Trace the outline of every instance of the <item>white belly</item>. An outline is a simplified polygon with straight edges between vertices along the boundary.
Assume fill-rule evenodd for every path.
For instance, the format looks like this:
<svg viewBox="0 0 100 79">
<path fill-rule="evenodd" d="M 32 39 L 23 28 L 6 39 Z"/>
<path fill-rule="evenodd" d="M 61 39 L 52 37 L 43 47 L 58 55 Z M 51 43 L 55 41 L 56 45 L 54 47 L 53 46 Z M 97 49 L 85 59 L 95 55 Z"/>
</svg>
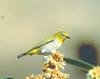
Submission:
<svg viewBox="0 0 100 79">
<path fill-rule="evenodd" d="M 54 50 L 58 49 L 61 45 L 62 44 L 59 44 L 57 39 L 54 40 L 54 41 L 45 45 L 41 47 L 42 51 L 41 49 L 41 53 L 50 53 Z"/>
</svg>

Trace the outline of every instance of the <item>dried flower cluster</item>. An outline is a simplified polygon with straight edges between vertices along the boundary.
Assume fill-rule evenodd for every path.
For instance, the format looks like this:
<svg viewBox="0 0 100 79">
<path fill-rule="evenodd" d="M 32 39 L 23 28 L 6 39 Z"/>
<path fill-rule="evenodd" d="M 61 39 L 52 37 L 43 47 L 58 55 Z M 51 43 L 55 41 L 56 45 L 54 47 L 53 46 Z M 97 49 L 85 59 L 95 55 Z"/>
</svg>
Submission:
<svg viewBox="0 0 100 79">
<path fill-rule="evenodd" d="M 60 70 L 60 69 L 64 69 L 65 62 L 63 61 L 63 57 L 64 57 L 61 53 L 57 52 L 53 53 L 51 54 L 53 55 L 45 56 L 45 62 L 43 64 L 43 69 L 42 67 L 43 71 L 41 74 L 28 76 L 27 75 L 26 79 L 69 79 L 69 74 L 62 73 Z"/>
<path fill-rule="evenodd" d="M 89 71 L 87 75 L 87 79 L 100 79 L 100 66 L 97 66 L 92 69 L 90 70 Z"/>
</svg>

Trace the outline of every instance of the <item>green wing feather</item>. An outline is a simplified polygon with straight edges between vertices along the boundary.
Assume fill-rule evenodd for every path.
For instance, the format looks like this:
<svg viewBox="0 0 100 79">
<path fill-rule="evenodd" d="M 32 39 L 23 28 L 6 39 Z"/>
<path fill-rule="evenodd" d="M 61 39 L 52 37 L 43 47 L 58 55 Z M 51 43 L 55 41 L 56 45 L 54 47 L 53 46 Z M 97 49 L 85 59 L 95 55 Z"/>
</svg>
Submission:
<svg viewBox="0 0 100 79">
<path fill-rule="evenodd" d="M 54 41 L 54 37 L 52 36 L 49 38 L 41 41 L 32 48 L 33 49 L 38 48 L 51 42 Z"/>
<path fill-rule="evenodd" d="M 31 49 L 28 51 L 17 56 L 17 58 L 20 58 L 28 54 L 29 54 L 29 51 L 30 53 L 33 49 L 37 49 L 38 48 L 51 42 L 54 41 L 54 37 L 52 35 L 51 37 L 45 40 L 41 41 L 37 44 Z"/>
<path fill-rule="evenodd" d="M 28 51 L 27 50 L 26 54 L 32 51 L 33 50 L 43 46 L 44 45 L 45 45 L 53 41 L 54 41 L 54 37 L 52 35 L 50 38 L 43 40 L 38 43 L 32 48 Z M 24 54 L 25 54 L 25 53 L 24 52 Z"/>
</svg>

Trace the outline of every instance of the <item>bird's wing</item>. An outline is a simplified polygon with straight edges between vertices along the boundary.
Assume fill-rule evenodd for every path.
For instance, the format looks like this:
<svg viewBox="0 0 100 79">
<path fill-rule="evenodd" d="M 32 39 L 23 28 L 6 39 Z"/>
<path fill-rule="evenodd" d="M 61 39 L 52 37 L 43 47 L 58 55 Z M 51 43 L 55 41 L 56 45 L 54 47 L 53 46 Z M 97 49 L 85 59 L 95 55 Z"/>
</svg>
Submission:
<svg viewBox="0 0 100 79">
<path fill-rule="evenodd" d="M 35 46 L 25 53 L 23 54 L 26 54 L 30 52 L 34 49 L 37 49 L 38 48 L 51 42 L 54 41 L 54 37 L 52 35 L 51 37 L 45 40 L 41 41 L 35 45 Z"/>
<path fill-rule="evenodd" d="M 50 38 L 40 41 L 39 43 L 34 46 L 34 48 L 38 48 L 51 42 L 54 41 L 54 37 L 52 35 Z"/>
<path fill-rule="evenodd" d="M 20 58 L 28 54 L 32 55 L 30 54 L 32 53 L 28 53 L 31 52 L 33 50 L 38 48 L 51 42 L 54 41 L 54 37 L 52 36 L 53 37 L 46 39 L 48 40 L 44 40 L 35 45 L 36 46 L 32 48 L 28 51 L 19 55 L 18 58 Z"/>
</svg>

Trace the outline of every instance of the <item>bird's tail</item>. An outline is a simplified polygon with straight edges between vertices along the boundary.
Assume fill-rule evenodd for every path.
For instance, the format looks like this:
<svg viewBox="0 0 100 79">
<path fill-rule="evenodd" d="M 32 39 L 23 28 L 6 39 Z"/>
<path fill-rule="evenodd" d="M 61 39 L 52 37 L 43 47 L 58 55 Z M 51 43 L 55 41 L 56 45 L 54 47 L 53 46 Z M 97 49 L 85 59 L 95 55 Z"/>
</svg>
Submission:
<svg viewBox="0 0 100 79">
<path fill-rule="evenodd" d="M 17 58 L 22 58 L 24 56 L 28 55 L 28 52 L 24 53 L 23 53 L 17 56 Z"/>
</svg>

